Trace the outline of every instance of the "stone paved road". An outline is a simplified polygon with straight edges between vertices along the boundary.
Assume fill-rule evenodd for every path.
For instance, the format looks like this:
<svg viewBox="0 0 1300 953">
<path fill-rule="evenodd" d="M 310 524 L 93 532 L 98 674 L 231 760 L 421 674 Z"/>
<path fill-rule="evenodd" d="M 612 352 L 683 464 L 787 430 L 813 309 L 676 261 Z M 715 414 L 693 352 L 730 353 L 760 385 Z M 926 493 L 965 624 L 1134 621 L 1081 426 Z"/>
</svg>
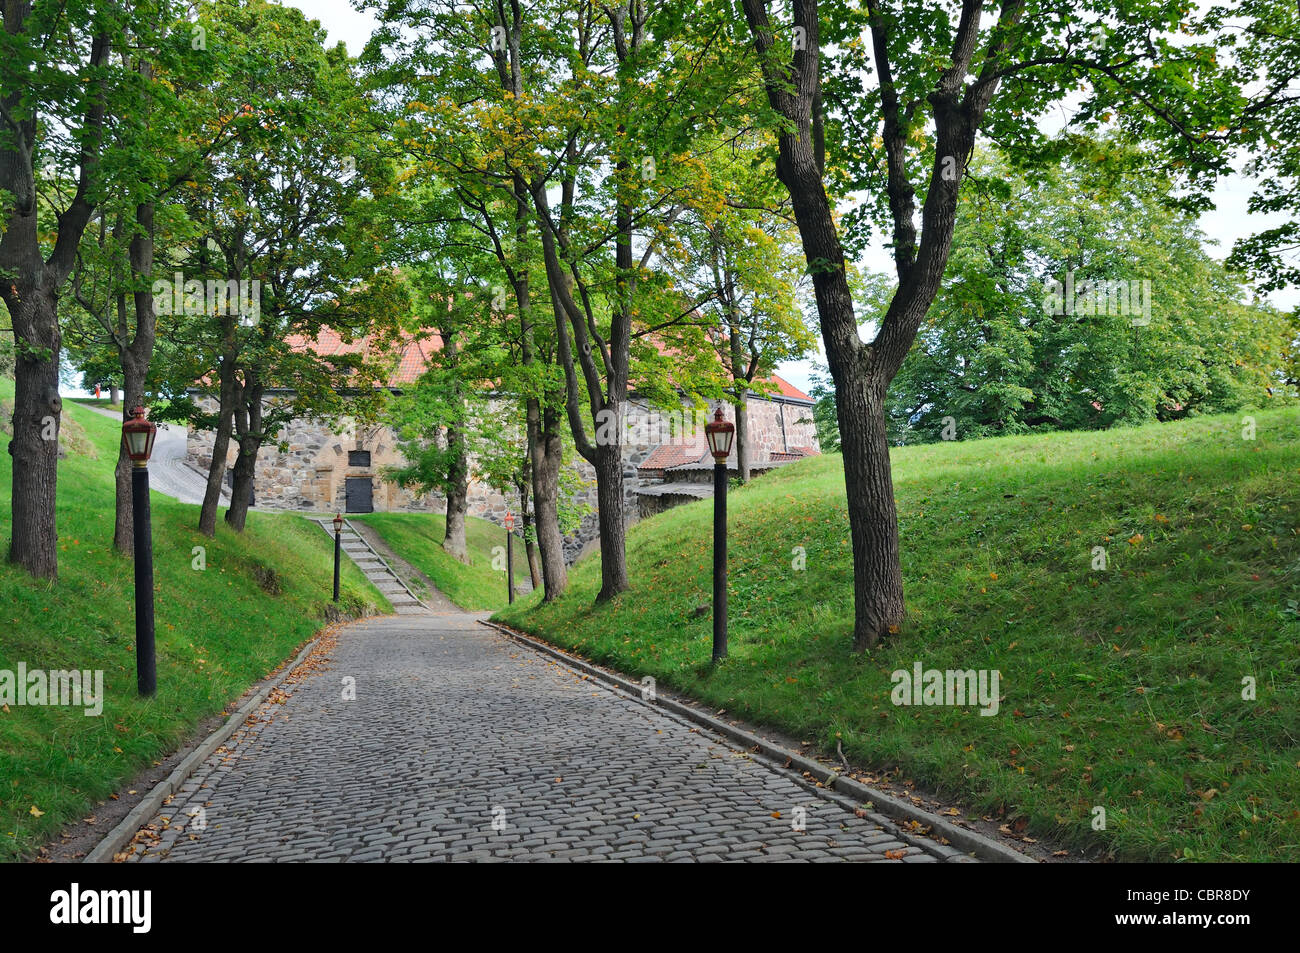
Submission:
<svg viewBox="0 0 1300 953">
<path fill-rule="evenodd" d="M 874 814 L 863 818 L 797 783 L 790 775 L 639 701 L 589 680 L 475 622 L 471 615 L 432 614 L 369 619 L 341 629 L 325 664 L 274 694 L 255 719 L 202 767 L 133 845 L 131 861 L 236 861 L 593 860 L 654 861 L 726 860 L 891 861 L 903 850 L 906 863 L 965 858 L 949 847 L 906 845 L 886 819 Z M 355 679 L 355 700 L 343 700 L 344 678 Z M 806 830 L 792 829 L 803 814 Z"/>
</svg>

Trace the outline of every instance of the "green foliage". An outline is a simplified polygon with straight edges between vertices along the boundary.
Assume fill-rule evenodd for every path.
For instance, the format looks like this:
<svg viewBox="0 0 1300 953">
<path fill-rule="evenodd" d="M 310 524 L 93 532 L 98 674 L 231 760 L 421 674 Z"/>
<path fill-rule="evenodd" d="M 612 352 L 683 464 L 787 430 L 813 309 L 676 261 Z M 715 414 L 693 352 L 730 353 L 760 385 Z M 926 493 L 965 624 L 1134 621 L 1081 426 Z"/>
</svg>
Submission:
<svg viewBox="0 0 1300 953">
<path fill-rule="evenodd" d="M 1283 216 L 1282 220 L 1236 242 L 1228 262 L 1259 280 L 1266 291 L 1300 284 L 1300 224 L 1294 213 L 1300 201 L 1300 7 L 1288 0 L 1240 0 L 1232 4 L 1212 6 L 1207 17 L 1207 29 L 1224 30 L 1232 67 L 1241 82 L 1257 92 L 1232 128 L 1220 128 L 1219 133 L 1251 148 L 1244 172 L 1255 180 L 1254 191 L 1247 205 L 1251 212 Z"/>
<path fill-rule="evenodd" d="M 889 393 L 890 430 L 897 441 L 938 440 L 949 418 L 958 439 L 1044 430 L 1089 429 L 1276 405 L 1296 399 L 1285 369 L 1287 347 L 1300 330 L 1289 317 L 1251 300 L 1248 290 L 1202 249 L 1205 238 L 1189 215 L 1165 207 L 1169 181 L 1112 174 L 1103 154 L 1094 159 L 1069 158 L 1059 166 L 1021 175 L 995 154 L 975 164 L 972 175 L 980 187 L 967 193 L 960 207 L 946 281 Z M 1067 280 L 1074 300 L 1066 307 Z"/>
<path fill-rule="evenodd" d="M 251 302 L 216 309 L 210 300 L 196 309 L 171 300 L 171 328 L 153 385 L 175 397 L 200 380 L 214 390 L 220 363 L 235 362 L 248 402 L 259 400 L 264 389 L 292 390 L 269 405 L 260 437 L 272 441 L 285 422 L 298 416 L 375 418 L 378 408 L 374 387 L 390 371 L 387 349 L 410 308 L 405 286 L 390 273 L 389 229 L 381 199 L 390 189 L 393 171 L 381 150 L 357 72 L 342 46 L 326 49 L 323 30 L 294 7 L 212 0 L 201 7 L 208 50 L 223 66 L 196 95 L 222 104 L 221 124 L 231 126 L 234 136 L 222 152 L 196 172 L 185 193 L 186 210 L 199 233 L 184 255 L 183 277 L 188 280 L 247 281 L 256 294 Z M 304 345 L 326 329 L 340 336 L 343 352 L 323 355 Z M 185 400 L 175 400 L 173 413 L 194 413 L 194 422 L 207 424 Z M 371 353 L 345 346 L 370 337 Z"/>
<path fill-rule="evenodd" d="M 814 397 L 813 418 L 821 453 L 828 454 L 840 452 L 840 435 L 834 386 L 827 372 L 814 373 L 810 396 Z"/>
<path fill-rule="evenodd" d="M 763 382 L 781 362 L 800 359 L 815 347 L 815 336 L 804 321 L 798 294 L 804 267 L 785 192 L 763 169 L 764 152 L 772 147 L 769 135 L 737 132 L 701 146 L 701 175 L 710 193 L 719 196 L 715 204 L 696 203 L 678 221 L 664 257 L 677 289 L 696 310 L 703 325 L 702 341 L 675 346 L 666 358 L 675 366 L 665 379 L 686 390 L 714 397 L 717 378 L 737 401 L 746 389 L 763 390 Z M 702 356 L 689 374 L 682 374 L 683 363 L 694 353 Z"/>
</svg>

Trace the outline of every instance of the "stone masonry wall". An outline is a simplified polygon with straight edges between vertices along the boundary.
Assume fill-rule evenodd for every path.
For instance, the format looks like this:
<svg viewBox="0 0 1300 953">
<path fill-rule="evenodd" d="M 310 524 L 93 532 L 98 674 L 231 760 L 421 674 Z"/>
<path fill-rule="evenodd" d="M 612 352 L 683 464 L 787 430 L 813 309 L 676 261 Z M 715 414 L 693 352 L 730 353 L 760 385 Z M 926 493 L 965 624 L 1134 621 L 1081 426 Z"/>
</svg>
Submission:
<svg viewBox="0 0 1300 953">
<path fill-rule="evenodd" d="M 381 477 L 384 468 L 402 463 L 394 430 L 385 424 L 358 432 L 354 424 L 345 420 L 336 430 L 320 419 L 296 418 L 281 431 L 277 443 L 262 446 L 255 472 L 255 502 L 261 508 L 329 513 L 346 511 L 346 479 L 369 478 L 375 511 L 441 512 L 446 504 L 439 493 L 414 494 Z M 702 426 L 708 414 L 685 407 L 682 414 L 666 414 L 641 400 L 630 401 L 622 423 L 624 454 L 624 495 L 629 524 L 640 518 L 637 491 L 642 485 L 636 469 L 656 447 L 667 441 L 683 441 L 704 448 Z M 749 401 L 750 435 L 754 462 L 767 461 L 771 454 L 817 445 L 810 407 L 753 397 Z M 575 454 L 573 465 L 583 486 L 574 499 L 591 507 L 578 530 L 565 540 L 566 557 L 573 561 L 598 535 L 595 472 L 587 462 Z M 470 515 L 502 524 L 507 510 L 519 510 L 517 497 L 509 500 L 479 480 L 471 479 L 468 504 Z M 205 473 L 210 465 L 215 433 L 191 428 L 188 437 L 188 462 Z M 369 450 L 370 466 L 353 466 L 348 462 L 351 450 Z M 215 399 L 206 396 L 198 402 L 205 411 L 215 411 Z M 226 464 L 232 467 L 239 451 L 233 439 Z M 724 416 L 734 419 L 729 405 Z"/>
</svg>

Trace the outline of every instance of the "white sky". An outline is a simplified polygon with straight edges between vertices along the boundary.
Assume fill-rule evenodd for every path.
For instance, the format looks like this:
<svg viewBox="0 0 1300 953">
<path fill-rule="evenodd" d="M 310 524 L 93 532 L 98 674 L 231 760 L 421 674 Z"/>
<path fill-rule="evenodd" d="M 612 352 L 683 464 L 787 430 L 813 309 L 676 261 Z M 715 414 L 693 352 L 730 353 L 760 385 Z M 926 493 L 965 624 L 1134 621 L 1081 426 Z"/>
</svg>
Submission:
<svg viewBox="0 0 1300 953">
<path fill-rule="evenodd" d="M 1250 183 L 1239 175 L 1222 180 L 1214 194 L 1215 209 L 1202 216 L 1200 223 L 1204 233 L 1219 244 L 1207 247 L 1208 254 L 1221 259 L 1230 251 L 1235 240 L 1281 221 L 1281 216 L 1260 216 L 1247 213 L 1247 200 L 1251 192 Z M 309 17 L 319 20 L 328 33 L 331 42 L 343 41 L 352 55 L 358 55 L 378 24 L 372 14 L 355 10 L 347 0 L 291 0 L 290 4 L 300 9 Z M 782 364 L 777 371 L 797 387 L 808 390 L 812 360 Z M 878 244 L 868 250 L 859 264 L 871 270 L 892 273 L 893 264 L 882 245 Z M 1268 295 L 1268 300 L 1279 308 L 1288 309 L 1300 306 L 1300 289 L 1292 287 Z"/>
</svg>

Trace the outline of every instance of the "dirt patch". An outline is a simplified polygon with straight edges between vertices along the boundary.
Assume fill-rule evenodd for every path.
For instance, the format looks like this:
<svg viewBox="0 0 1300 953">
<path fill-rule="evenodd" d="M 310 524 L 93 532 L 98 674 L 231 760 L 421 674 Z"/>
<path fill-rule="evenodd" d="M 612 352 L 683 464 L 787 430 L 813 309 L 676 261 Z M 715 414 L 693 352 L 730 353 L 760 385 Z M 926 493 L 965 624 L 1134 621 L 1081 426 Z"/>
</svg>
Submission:
<svg viewBox="0 0 1300 953">
<path fill-rule="evenodd" d="M 272 567 L 261 565 L 253 565 L 253 575 L 260 588 L 271 595 L 281 595 L 282 589 L 278 574 Z"/>
</svg>

